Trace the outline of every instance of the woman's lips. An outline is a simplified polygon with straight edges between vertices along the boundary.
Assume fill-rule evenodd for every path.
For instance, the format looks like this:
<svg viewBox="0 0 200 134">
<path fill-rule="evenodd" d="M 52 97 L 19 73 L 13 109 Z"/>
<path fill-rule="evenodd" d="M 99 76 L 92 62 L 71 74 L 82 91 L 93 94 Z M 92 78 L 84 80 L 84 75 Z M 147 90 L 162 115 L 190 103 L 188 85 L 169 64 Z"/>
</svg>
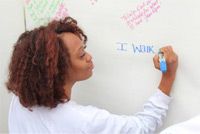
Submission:
<svg viewBox="0 0 200 134">
<path fill-rule="evenodd" d="M 92 62 L 89 66 L 89 68 L 91 71 L 94 67 L 94 64 Z"/>
</svg>

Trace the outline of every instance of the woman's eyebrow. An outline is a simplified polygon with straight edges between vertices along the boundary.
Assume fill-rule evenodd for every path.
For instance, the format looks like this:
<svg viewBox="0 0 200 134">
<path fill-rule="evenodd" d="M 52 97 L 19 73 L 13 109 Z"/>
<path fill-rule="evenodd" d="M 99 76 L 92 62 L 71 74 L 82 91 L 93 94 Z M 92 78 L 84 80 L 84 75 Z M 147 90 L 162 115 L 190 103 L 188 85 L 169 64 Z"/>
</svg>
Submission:
<svg viewBox="0 0 200 134">
<path fill-rule="evenodd" d="M 80 51 L 81 50 L 86 48 L 88 46 L 85 45 L 83 45 L 79 47 L 75 52 L 75 53 L 79 53 Z"/>
</svg>

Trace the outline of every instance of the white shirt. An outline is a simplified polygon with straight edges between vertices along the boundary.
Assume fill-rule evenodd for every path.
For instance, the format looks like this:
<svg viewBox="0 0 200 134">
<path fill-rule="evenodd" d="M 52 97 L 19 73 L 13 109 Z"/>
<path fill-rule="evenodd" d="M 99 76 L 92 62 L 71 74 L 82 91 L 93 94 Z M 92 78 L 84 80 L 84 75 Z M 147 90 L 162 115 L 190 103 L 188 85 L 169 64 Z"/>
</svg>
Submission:
<svg viewBox="0 0 200 134">
<path fill-rule="evenodd" d="M 145 103 L 143 111 L 138 113 L 134 116 L 117 115 L 109 113 L 108 111 L 91 106 L 85 106 L 79 105 L 72 101 L 63 104 L 59 104 L 56 108 L 51 109 L 46 107 L 40 107 L 36 106 L 32 108 L 32 112 L 22 106 L 19 101 L 18 97 L 14 96 L 11 103 L 9 117 L 9 132 L 12 134 L 36 134 L 34 133 L 41 134 L 49 133 L 52 134 L 111 134 L 153 134 L 157 128 L 161 126 L 164 118 L 168 109 L 168 105 L 171 99 L 171 98 L 166 95 L 159 90 Z"/>
<path fill-rule="evenodd" d="M 200 134 L 200 115 L 198 116 L 193 118 L 187 121 L 174 125 L 166 129 L 159 134 Z"/>
</svg>

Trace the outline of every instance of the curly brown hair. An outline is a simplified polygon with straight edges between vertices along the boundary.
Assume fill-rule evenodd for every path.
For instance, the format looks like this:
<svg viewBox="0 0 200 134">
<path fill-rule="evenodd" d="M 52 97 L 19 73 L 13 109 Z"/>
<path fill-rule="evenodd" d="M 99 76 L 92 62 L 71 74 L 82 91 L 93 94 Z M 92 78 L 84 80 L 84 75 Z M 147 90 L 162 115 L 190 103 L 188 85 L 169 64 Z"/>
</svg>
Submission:
<svg viewBox="0 0 200 134">
<path fill-rule="evenodd" d="M 67 81 L 67 76 L 68 69 L 70 65 L 70 56 L 67 48 L 63 41 L 59 35 L 66 32 L 70 32 L 78 36 L 82 40 L 86 43 L 87 37 L 77 24 L 76 20 L 70 17 L 66 17 L 65 19 L 57 21 L 55 20 L 51 22 L 46 26 L 42 26 L 38 28 L 22 33 L 21 35 L 15 44 L 10 63 L 9 68 L 9 75 L 8 82 L 6 83 L 8 90 L 12 92 L 19 97 L 20 103 L 25 107 L 29 108 L 36 105 L 50 107 L 52 108 L 57 106 L 59 103 L 63 103 L 70 100 L 70 97 L 65 94 L 64 86 Z"/>
</svg>

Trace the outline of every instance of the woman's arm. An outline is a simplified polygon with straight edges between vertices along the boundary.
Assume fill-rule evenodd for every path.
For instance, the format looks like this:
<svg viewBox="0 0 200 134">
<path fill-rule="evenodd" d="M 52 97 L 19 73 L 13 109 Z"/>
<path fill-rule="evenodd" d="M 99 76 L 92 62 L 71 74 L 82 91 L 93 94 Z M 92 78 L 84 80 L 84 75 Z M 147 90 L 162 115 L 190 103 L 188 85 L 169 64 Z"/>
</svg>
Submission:
<svg viewBox="0 0 200 134">
<path fill-rule="evenodd" d="M 167 72 L 163 73 L 162 76 L 159 86 L 159 89 L 164 93 L 167 95 L 169 95 L 174 81 L 175 80 L 176 72 L 178 65 L 178 57 L 174 52 L 171 46 L 168 46 L 161 48 L 161 52 L 165 53 L 164 54 L 165 59 L 167 64 Z M 155 55 L 153 61 L 154 59 L 154 62 L 155 68 L 160 69 L 159 60 L 159 59 L 158 55 Z"/>
<path fill-rule="evenodd" d="M 90 134 L 94 133 L 103 134 L 111 133 L 116 134 L 120 133 L 127 134 L 153 134 L 156 130 L 157 128 L 161 126 L 166 115 L 171 98 L 168 96 L 171 90 L 173 82 L 174 82 L 178 61 L 177 55 L 174 53 L 171 46 L 169 46 L 161 48 L 161 50 L 164 54 L 167 64 L 167 72 L 163 73 L 161 81 L 160 80 L 159 90 L 151 97 L 149 99 L 144 105 L 143 111 L 142 112 L 138 112 L 135 116 L 128 116 L 111 114 L 107 111 L 105 110 L 101 110 L 96 108 L 92 108 L 85 113 L 89 113 L 87 117 L 88 120 L 85 123 L 83 131 Z M 154 58 L 154 64 L 157 69 L 159 69 L 159 61 L 158 56 L 157 54 Z"/>
</svg>

